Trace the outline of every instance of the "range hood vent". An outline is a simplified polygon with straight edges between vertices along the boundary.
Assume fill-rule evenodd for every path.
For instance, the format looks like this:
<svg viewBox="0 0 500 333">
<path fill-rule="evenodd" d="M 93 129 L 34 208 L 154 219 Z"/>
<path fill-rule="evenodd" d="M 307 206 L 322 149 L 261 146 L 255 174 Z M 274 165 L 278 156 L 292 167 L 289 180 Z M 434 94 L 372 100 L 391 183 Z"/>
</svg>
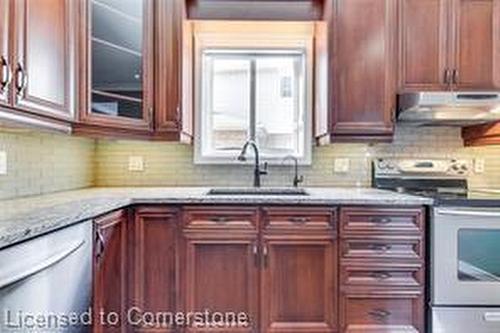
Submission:
<svg viewBox="0 0 500 333">
<path fill-rule="evenodd" d="M 442 92 L 426 92 L 406 93 L 398 95 L 398 121 L 423 126 L 465 126 L 489 123 L 493 122 L 500 121 L 500 92 L 453 92 L 446 91 Z"/>
</svg>

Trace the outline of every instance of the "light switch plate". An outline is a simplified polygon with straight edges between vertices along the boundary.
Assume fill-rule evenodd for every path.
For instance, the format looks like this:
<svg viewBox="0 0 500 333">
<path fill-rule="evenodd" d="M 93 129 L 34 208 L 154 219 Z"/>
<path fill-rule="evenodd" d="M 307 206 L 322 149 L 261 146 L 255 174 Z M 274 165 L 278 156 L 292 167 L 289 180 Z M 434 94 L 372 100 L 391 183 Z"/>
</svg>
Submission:
<svg viewBox="0 0 500 333">
<path fill-rule="evenodd" d="M 474 172 L 477 174 L 481 174 L 485 172 L 485 160 L 481 158 L 476 158 L 474 161 Z"/>
<path fill-rule="evenodd" d="M 350 168 L 350 159 L 346 158 L 336 158 L 334 162 L 334 172 L 337 173 L 345 173 L 349 172 Z"/>
<path fill-rule="evenodd" d="M 4 151 L 0 151 L 0 175 L 7 175 L 7 153 Z"/>
<path fill-rule="evenodd" d="M 144 171 L 144 160 L 142 156 L 129 156 L 129 161 L 128 170 L 134 172 L 140 172 Z"/>
</svg>

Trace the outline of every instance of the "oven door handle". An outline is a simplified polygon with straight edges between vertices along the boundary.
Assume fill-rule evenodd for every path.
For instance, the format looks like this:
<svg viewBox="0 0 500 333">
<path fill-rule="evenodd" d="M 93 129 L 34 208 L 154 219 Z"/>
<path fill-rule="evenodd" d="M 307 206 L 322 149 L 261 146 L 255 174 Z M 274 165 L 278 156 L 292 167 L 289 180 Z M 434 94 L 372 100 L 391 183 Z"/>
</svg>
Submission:
<svg viewBox="0 0 500 333">
<path fill-rule="evenodd" d="M 443 208 L 439 208 L 436 210 L 437 214 L 444 215 L 466 216 L 487 217 L 499 217 L 500 219 L 500 211 L 483 211 L 469 210 L 447 209 Z"/>
<path fill-rule="evenodd" d="M 23 280 L 29 277 L 45 270 L 53 266 L 59 262 L 63 260 L 83 246 L 86 240 L 82 240 L 73 242 L 62 250 L 50 255 L 36 264 L 13 270 L 15 271 L 5 272 L 4 274 L 0 274 L 0 289 L 6 287 Z"/>
<path fill-rule="evenodd" d="M 500 312 L 485 312 L 483 316 L 484 321 L 489 322 L 500 322 Z"/>
</svg>

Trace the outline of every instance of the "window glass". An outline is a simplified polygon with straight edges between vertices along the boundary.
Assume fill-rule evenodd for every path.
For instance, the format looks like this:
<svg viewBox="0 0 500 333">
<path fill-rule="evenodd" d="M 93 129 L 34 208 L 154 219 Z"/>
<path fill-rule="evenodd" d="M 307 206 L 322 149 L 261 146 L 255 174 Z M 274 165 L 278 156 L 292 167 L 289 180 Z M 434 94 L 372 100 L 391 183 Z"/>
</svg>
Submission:
<svg viewBox="0 0 500 333">
<path fill-rule="evenodd" d="M 500 282 L 500 230 L 472 229 L 461 229 L 458 234 L 458 280 L 463 281 Z"/>
</svg>

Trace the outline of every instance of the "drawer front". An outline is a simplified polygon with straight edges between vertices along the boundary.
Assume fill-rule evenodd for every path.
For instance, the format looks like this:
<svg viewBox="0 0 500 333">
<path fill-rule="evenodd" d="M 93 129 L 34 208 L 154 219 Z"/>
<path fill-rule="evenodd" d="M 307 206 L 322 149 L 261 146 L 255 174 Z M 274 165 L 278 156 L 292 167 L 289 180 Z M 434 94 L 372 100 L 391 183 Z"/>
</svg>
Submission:
<svg viewBox="0 0 500 333">
<path fill-rule="evenodd" d="M 419 237 L 412 238 L 390 237 L 380 237 L 376 238 L 363 237 L 359 238 L 353 238 L 343 239 L 341 243 L 341 254 L 343 259 L 423 259 L 423 253 L 422 242 Z"/>
<path fill-rule="evenodd" d="M 389 265 L 380 264 L 360 265 L 352 265 L 344 264 L 341 268 L 341 281 L 342 285 L 350 287 L 419 287 L 424 285 L 424 272 L 421 264 L 411 264 L 397 265 L 393 264 Z"/>
<path fill-rule="evenodd" d="M 258 228 L 258 211 L 256 208 L 240 207 L 186 207 L 183 212 L 183 216 L 184 230 L 225 230 L 227 229 L 256 231 Z"/>
<path fill-rule="evenodd" d="M 296 230 L 325 231 L 330 231 L 335 232 L 336 220 L 335 210 L 330 208 L 310 208 L 304 207 L 300 208 L 294 207 L 268 207 L 262 209 L 263 215 L 264 230 L 267 232 L 277 231 Z"/>
<path fill-rule="evenodd" d="M 341 210 L 341 235 L 361 233 L 411 233 L 421 233 L 423 229 L 424 216 L 423 209 L 397 209 L 375 208 L 345 208 Z"/>
<path fill-rule="evenodd" d="M 343 295 L 341 301 L 341 321 L 344 332 L 354 333 L 381 332 L 411 332 L 415 333 L 419 332 L 424 333 L 424 303 L 422 293 L 418 292 L 411 293 L 407 292 L 388 294 L 351 294 Z"/>
</svg>

